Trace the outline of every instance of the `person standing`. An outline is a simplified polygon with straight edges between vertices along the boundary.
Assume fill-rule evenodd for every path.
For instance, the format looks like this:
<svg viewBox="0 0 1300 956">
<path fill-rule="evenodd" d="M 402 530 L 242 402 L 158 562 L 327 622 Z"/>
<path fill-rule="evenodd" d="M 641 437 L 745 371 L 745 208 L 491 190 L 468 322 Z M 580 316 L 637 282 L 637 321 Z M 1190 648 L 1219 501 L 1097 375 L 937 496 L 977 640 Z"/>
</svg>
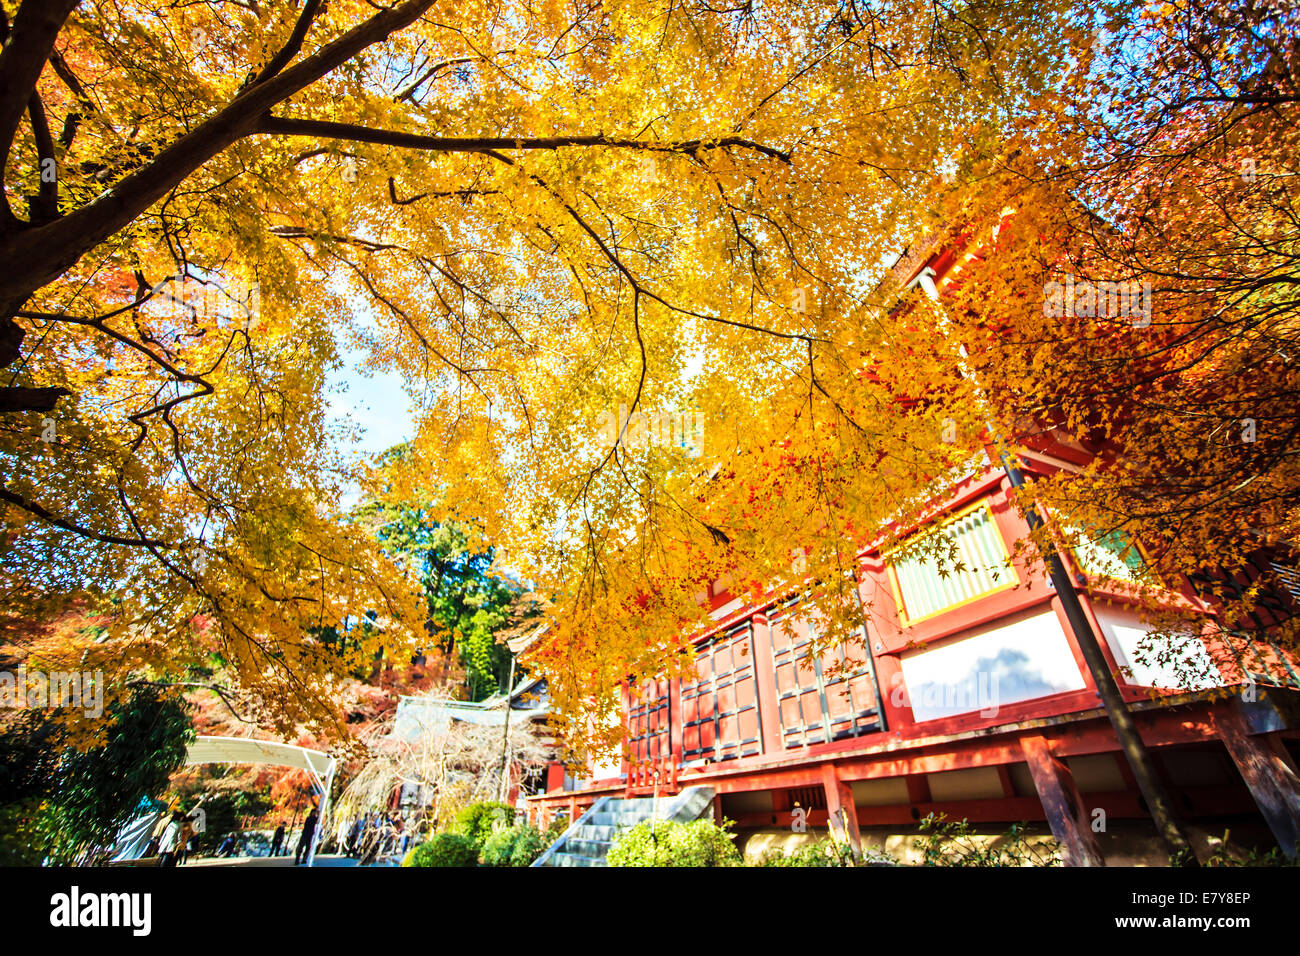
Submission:
<svg viewBox="0 0 1300 956">
<path fill-rule="evenodd" d="M 182 816 L 181 831 L 178 841 L 177 854 L 177 865 L 184 865 L 191 851 L 194 833 L 193 822 L 189 816 Z"/>
<path fill-rule="evenodd" d="M 347 855 L 354 858 L 360 855 L 361 849 L 362 836 L 364 831 L 364 823 L 362 817 L 356 817 L 353 822 L 347 839 L 346 850 Z"/>
<path fill-rule="evenodd" d="M 295 865 L 299 865 L 310 856 L 311 848 L 317 823 L 318 813 L 317 807 L 313 806 L 304 822 L 295 858 Z"/>
<path fill-rule="evenodd" d="M 158 847 L 159 865 L 163 867 L 171 867 L 176 865 L 178 851 L 181 845 L 182 832 L 184 827 L 184 815 L 178 810 L 173 813 L 160 838 Z"/>
<path fill-rule="evenodd" d="M 275 857 L 281 856 L 284 848 L 285 832 L 285 827 L 282 821 L 277 827 L 274 833 L 272 842 L 270 856 Z"/>
</svg>

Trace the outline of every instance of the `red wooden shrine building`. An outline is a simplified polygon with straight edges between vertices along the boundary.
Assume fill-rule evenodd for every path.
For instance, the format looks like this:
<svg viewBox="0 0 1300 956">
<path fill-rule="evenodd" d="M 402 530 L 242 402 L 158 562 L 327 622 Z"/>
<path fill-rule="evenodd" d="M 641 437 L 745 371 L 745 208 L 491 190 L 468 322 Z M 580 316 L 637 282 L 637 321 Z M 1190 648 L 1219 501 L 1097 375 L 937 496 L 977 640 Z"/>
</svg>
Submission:
<svg viewBox="0 0 1300 956">
<path fill-rule="evenodd" d="M 1125 578 L 1140 551 L 1119 541 L 1103 541 L 1065 556 L 1092 633 L 1076 635 L 1044 571 L 1015 557 L 1014 543 L 1028 536 L 1029 527 L 1013 505 L 1002 463 L 990 457 L 987 467 L 948 490 L 916 534 L 942 532 L 962 556 L 963 570 L 940 569 L 913 549 L 860 553 L 858 581 L 863 602 L 873 610 L 865 642 L 809 655 L 810 625 L 788 594 L 750 603 L 715 582 L 710 600 L 714 626 L 696 637 L 696 674 L 692 679 L 654 681 L 624 692 L 627 755 L 577 781 L 559 763 L 549 766 L 543 791 L 525 799 L 533 822 L 577 816 L 600 796 L 671 792 L 702 783 L 715 789 L 714 814 L 731 820 L 748 851 L 815 838 L 829 826 L 859 846 L 917 833 L 917 820 L 938 812 L 994 834 L 1021 820 L 1061 841 L 1066 862 L 1135 863 L 1162 859 L 1154 828 L 1080 650 L 1080 638 L 1100 644 L 1186 830 L 1202 853 L 1209 838 L 1231 830 L 1233 844 L 1300 850 L 1300 665 L 1258 633 L 1230 646 L 1196 632 L 1214 613 L 1190 580 L 1168 592 L 1168 603 L 1185 610 L 1191 629 L 1172 660 L 1146 664 L 1138 648 L 1146 632 Z M 1076 468 L 1090 457 L 1084 448 L 1059 435 L 1020 453 L 1027 476 Z M 1278 613 L 1295 613 L 1295 594 L 1272 595 Z"/>
</svg>

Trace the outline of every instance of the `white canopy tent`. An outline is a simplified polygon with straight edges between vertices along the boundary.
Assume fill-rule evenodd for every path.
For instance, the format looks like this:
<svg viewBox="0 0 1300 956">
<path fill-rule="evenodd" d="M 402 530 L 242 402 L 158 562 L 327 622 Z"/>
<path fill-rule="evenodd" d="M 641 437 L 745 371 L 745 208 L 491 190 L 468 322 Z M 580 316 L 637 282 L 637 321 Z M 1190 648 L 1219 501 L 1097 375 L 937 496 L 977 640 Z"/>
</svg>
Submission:
<svg viewBox="0 0 1300 956">
<path fill-rule="evenodd" d="M 267 764 L 288 766 L 307 771 L 320 797 L 317 822 L 308 852 L 308 866 L 314 865 L 316 848 L 320 840 L 329 806 L 329 797 L 337 761 L 327 753 L 281 742 L 246 738 L 210 736 L 201 735 L 189 746 L 185 763 L 189 765 L 212 763 L 235 764 Z"/>
</svg>

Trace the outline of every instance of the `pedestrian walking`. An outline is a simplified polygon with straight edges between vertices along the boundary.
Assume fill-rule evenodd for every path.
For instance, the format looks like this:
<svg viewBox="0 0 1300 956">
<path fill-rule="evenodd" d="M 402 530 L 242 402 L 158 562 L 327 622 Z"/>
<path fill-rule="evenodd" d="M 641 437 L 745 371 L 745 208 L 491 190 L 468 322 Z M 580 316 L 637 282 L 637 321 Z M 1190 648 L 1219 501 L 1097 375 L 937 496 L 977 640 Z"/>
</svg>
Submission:
<svg viewBox="0 0 1300 956">
<path fill-rule="evenodd" d="M 313 806 L 304 822 L 295 858 L 295 865 L 299 865 L 310 856 L 311 848 L 317 823 L 318 815 L 317 807 Z"/>
<path fill-rule="evenodd" d="M 282 855 L 284 847 L 285 835 L 286 830 L 282 821 L 277 827 L 274 833 L 272 842 L 270 856 L 275 857 Z"/>
</svg>

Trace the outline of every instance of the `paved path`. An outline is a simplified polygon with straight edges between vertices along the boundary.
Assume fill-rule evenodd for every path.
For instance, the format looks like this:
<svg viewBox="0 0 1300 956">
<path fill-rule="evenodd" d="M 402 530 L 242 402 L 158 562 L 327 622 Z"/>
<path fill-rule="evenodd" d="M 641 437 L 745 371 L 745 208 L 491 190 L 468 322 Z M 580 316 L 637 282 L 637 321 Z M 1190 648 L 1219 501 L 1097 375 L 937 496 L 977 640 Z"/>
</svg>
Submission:
<svg viewBox="0 0 1300 956">
<path fill-rule="evenodd" d="M 187 862 L 183 867 L 239 867 L 296 868 L 293 856 L 271 857 L 259 857 L 204 858 L 194 858 Z M 358 867 L 358 860 L 345 856 L 333 854 L 318 854 L 315 861 L 315 867 Z M 391 858 L 377 862 L 374 866 L 395 866 L 398 862 Z"/>
</svg>

